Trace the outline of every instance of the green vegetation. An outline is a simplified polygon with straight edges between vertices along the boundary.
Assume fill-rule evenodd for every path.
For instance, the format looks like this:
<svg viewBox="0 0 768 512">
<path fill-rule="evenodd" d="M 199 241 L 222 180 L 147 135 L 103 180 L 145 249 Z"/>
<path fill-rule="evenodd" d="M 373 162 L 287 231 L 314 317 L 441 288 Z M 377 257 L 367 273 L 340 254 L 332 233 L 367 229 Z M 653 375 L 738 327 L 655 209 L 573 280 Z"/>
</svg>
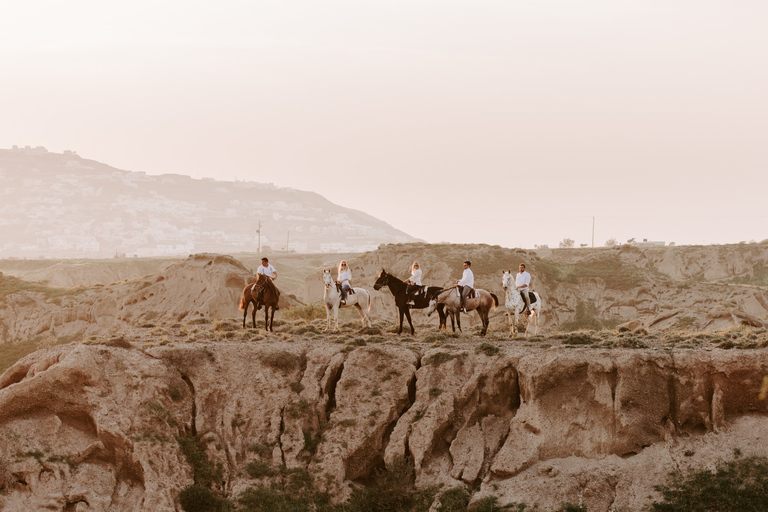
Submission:
<svg viewBox="0 0 768 512">
<path fill-rule="evenodd" d="M 416 490 L 414 486 L 414 472 L 410 459 L 399 459 L 386 468 L 376 472 L 373 483 L 366 487 L 355 490 L 345 511 L 350 512 L 383 512 L 387 511 L 418 512 L 427 512 L 431 506 L 438 489 L 434 487 Z"/>
<path fill-rule="evenodd" d="M 193 471 L 194 484 L 183 489 L 179 495 L 179 501 L 184 512 L 228 512 L 232 510 L 231 503 L 213 489 L 219 488 L 223 479 L 224 472 L 222 463 L 214 464 L 207 458 L 205 442 L 201 436 L 176 436 L 177 441 Z"/>
<path fill-rule="evenodd" d="M 732 280 L 733 283 L 738 284 L 744 284 L 756 286 L 768 286 L 768 266 L 762 261 L 757 261 L 753 266 L 752 276 L 738 277 Z"/>
<path fill-rule="evenodd" d="M 662 502 L 653 503 L 652 512 L 724 512 L 728 511 L 749 512 L 760 512 L 768 510 L 768 458 L 753 456 L 742 459 L 737 451 L 733 460 L 719 464 L 714 472 L 706 471 L 695 471 L 686 475 L 676 472 L 671 474 L 671 480 L 669 484 L 657 487 L 663 498 Z"/>
<path fill-rule="evenodd" d="M 466 352 L 455 353 L 443 352 L 437 352 L 425 358 L 424 364 L 427 365 L 439 366 L 447 362 L 456 359 L 462 360 L 467 356 Z"/>
<path fill-rule="evenodd" d="M 497 356 L 500 352 L 500 348 L 498 346 L 488 343 L 482 343 L 475 349 L 475 353 L 478 354 L 482 353 L 489 357 Z"/>
<path fill-rule="evenodd" d="M 301 365 L 301 356 L 285 350 L 275 350 L 277 351 L 267 352 L 260 356 L 262 364 L 284 373 L 288 373 L 299 369 Z"/>
<path fill-rule="evenodd" d="M 642 281 L 642 276 L 639 269 L 622 261 L 618 255 L 609 255 L 596 259 L 588 260 L 574 264 L 550 260 L 540 260 L 536 262 L 535 269 L 536 274 L 543 280 L 556 284 L 560 282 L 576 283 L 581 278 L 599 278 L 604 281 L 606 288 L 618 290 L 628 290 L 641 285 Z"/>
<path fill-rule="evenodd" d="M 51 287 L 44 284 L 22 280 L 14 276 L 0 275 L 0 304 L 4 303 L 10 295 L 22 292 L 29 292 L 42 294 L 46 300 L 52 301 L 57 303 L 62 297 L 78 295 L 85 292 L 88 288 L 82 286 L 78 287 Z"/>
</svg>

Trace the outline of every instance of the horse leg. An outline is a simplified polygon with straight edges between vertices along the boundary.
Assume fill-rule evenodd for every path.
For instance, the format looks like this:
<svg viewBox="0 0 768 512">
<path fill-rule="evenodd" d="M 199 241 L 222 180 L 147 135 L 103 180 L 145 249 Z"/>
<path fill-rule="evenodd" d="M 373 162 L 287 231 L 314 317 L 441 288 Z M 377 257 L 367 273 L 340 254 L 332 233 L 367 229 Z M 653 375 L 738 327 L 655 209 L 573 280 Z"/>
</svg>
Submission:
<svg viewBox="0 0 768 512">
<path fill-rule="evenodd" d="M 488 312 L 482 310 L 478 308 L 478 313 L 480 317 L 482 325 L 481 333 L 481 337 L 486 335 L 489 322 L 488 317 Z"/>
<path fill-rule="evenodd" d="M 249 304 L 249 301 L 246 301 L 245 304 L 244 308 L 243 325 L 243 329 L 247 328 L 246 327 L 246 322 Z"/>
<path fill-rule="evenodd" d="M 274 316 L 276 308 L 275 306 L 272 306 L 271 311 L 269 326 L 270 326 L 270 331 L 273 332 L 274 332 L 273 326 Z"/>
<path fill-rule="evenodd" d="M 457 311 L 456 314 L 456 319 L 457 325 L 459 332 L 463 332 L 461 327 L 460 318 L 461 318 L 460 311 Z"/>
<path fill-rule="evenodd" d="M 403 327 L 403 321 L 405 313 L 403 308 L 398 307 L 399 315 L 399 328 L 397 332 L 398 336 L 402 333 Z"/>
<path fill-rule="evenodd" d="M 254 329 L 256 328 L 255 317 L 257 309 L 256 308 L 257 303 L 254 301 L 253 300 L 252 319 L 252 328 Z"/>
<path fill-rule="evenodd" d="M 339 303 L 338 303 L 334 305 L 334 331 L 339 331 L 338 323 L 339 307 Z"/>
<path fill-rule="evenodd" d="M 326 304 L 327 321 L 327 325 L 325 331 L 329 331 L 331 328 L 331 306 L 330 306 Z"/>
<path fill-rule="evenodd" d="M 405 311 L 405 316 L 407 319 L 409 323 L 411 331 L 411 335 L 414 335 L 415 333 L 415 329 L 414 329 L 410 313 L 409 308 L 406 308 Z"/>
<path fill-rule="evenodd" d="M 365 329 L 365 322 L 366 316 L 364 311 L 362 307 L 357 303 L 353 305 L 355 306 L 355 307 L 358 311 L 361 317 L 362 327 L 362 329 Z"/>
</svg>

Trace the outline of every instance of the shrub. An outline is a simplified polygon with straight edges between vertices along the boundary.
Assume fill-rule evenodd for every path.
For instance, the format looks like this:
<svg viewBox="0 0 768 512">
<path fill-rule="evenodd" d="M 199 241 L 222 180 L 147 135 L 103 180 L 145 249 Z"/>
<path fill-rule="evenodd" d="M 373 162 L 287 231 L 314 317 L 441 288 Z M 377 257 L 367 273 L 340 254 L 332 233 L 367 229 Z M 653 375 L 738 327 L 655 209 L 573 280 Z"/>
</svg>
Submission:
<svg viewBox="0 0 768 512">
<path fill-rule="evenodd" d="M 500 350 L 498 346 L 488 343 L 483 343 L 477 347 L 475 351 L 476 354 L 483 353 L 487 356 L 491 357 L 499 354 Z"/>
<path fill-rule="evenodd" d="M 193 477 L 195 484 L 208 488 L 210 488 L 213 484 L 222 482 L 223 476 L 223 468 L 221 464 L 214 465 L 208 459 L 205 450 L 205 446 L 200 436 L 177 436 L 177 441 L 188 462 L 193 470 Z"/>
<path fill-rule="evenodd" d="M 741 458 L 736 451 L 734 461 L 720 463 L 714 472 L 703 470 L 684 475 L 677 472 L 671 474 L 671 484 L 655 487 L 662 495 L 664 501 L 653 503 L 651 510 L 655 512 L 715 512 L 726 511 L 755 512 L 768 510 L 768 458 L 756 456 Z"/>
<path fill-rule="evenodd" d="M 349 509 L 353 511 L 368 512 L 401 511 L 424 512 L 428 511 L 436 493 L 436 489 L 431 487 L 417 491 L 414 486 L 414 470 L 409 459 L 400 458 L 386 468 L 376 472 L 373 483 L 367 487 L 354 491 L 349 503 Z"/>
<path fill-rule="evenodd" d="M 275 476 L 277 473 L 276 469 L 269 464 L 265 462 L 258 460 L 254 460 L 247 464 L 246 470 L 250 477 L 255 478 L 268 477 Z"/>
<path fill-rule="evenodd" d="M 285 373 L 296 370 L 301 366 L 301 356 L 285 350 L 278 350 L 262 354 L 260 358 L 262 363 L 274 369 Z"/>
<path fill-rule="evenodd" d="M 439 498 L 441 505 L 439 509 L 440 512 L 465 512 L 470 498 L 470 494 L 464 487 L 454 487 L 448 490 L 447 490 L 440 495 Z"/>
<path fill-rule="evenodd" d="M 186 512 L 224 512 L 230 509 L 226 501 L 216 496 L 212 490 L 200 485 L 194 484 L 183 489 L 179 495 L 179 502 L 182 508 Z"/>
</svg>

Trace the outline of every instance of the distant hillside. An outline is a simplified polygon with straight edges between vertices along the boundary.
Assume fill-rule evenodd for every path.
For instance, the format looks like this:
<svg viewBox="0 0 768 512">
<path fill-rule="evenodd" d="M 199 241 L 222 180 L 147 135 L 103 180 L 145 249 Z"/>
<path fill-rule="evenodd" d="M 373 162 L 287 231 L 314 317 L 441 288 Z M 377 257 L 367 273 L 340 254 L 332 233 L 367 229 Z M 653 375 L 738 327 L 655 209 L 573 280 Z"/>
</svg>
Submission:
<svg viewBox="0 0 768 512">
<path fill-rule="evenodd" d="M 62 155 L 39 148 L 0 149 L 0 257 L 86 257 L 187 255 L 194 252 L 213 252 L 226 253 L 256 251 L 259 244 L 258 228 L 261 221 L 260 243 L 263 250 L 292 250 L 298 252 L 362 252 L 374 249 L 383 243 L 412 242 L 416 239 L 365 213 L 335 205 L 318 194 L 254 182 L 229 182 L 175 175 L 150 176 L 142 172 L 123 171 L 67 151 Z"/>
</svg>

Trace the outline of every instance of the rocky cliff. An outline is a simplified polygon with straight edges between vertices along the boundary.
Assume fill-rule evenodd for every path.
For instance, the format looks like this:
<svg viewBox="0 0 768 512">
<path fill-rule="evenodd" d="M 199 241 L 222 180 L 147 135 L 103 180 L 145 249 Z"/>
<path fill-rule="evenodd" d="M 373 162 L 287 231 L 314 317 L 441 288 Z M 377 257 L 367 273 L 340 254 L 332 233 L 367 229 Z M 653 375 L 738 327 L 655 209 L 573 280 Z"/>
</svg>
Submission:
<svg viewBox="0 0 768 512">
<path fill-rule="evenodd" d="M 674 469 L 708 467 L 737 451 L 768 456 L 768 404 L 761 389 L 768 374 L 768 352 L 764 349 L 612 349 L 536 346 L 483 341 L 477 338 L 444 338 L 430 348 L 419 342 L 390 340 L 378 335 L 362 335 L 343 344 L 296 336 L 286 341 L 274 336 L 249 342 L 176 343 L 141 347 L 125 339 L 54 347 L 26 356 L 0 377 L 0 502 L 5 510 L 176 511 L 180 492 L 202 478 L 185 447 L 193 439 L 214 469 L 208 479 L 214 492 L 231 499 L 275 476 L 278 467 L 308 471 L 318 490 L 341 502 L 356 488 L 369 482 L 380 469 L 405 457 L 413 465 L 416 487 L 467 488 L 475 501 L 492 494 L 502 503 L 537 503 L 542 511 L 553 510 L 565 501 L 585 504 L 591 512 L 639 510 L 657 495 L 654 489 Z"/>
</svg>

